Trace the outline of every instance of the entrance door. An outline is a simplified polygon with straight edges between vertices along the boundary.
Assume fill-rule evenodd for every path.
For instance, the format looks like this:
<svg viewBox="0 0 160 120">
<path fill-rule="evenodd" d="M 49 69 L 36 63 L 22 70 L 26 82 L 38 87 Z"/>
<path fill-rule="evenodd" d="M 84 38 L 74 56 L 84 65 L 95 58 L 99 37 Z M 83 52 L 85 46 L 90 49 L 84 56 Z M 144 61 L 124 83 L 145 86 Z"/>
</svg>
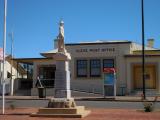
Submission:
<svg viewBox="0 0 160 120">
<path fill-rule="evenodd" d="M 104 74 L 104 96 L 114 96 L 114 73 L 106 73 L 108 74 Z"/>
<path fill-rule="evenodd" d="M 43 86 L 48 87 L 54 87 L 55 74 L 55 70 L 56 70 L 55 66 L 49 65 L 51 66 L 44 66 L 46 65 L 42 66 L 39 68 L 39 76 Z"/>
<path fill-rule="evenodd" d="M 156 66 L 154 65 L 146 65 L 145 71 L 146 69 L 145 81 L 145 85 L 146 89 L 155 89 L 156 87 Z M 142 72 L 142 67 L 139 65 L 135 65 L 133 68 L 134 75 L 133 73 L 134 87 L 136 89 L 142 89 L 143 87 Z"/>
</svg>

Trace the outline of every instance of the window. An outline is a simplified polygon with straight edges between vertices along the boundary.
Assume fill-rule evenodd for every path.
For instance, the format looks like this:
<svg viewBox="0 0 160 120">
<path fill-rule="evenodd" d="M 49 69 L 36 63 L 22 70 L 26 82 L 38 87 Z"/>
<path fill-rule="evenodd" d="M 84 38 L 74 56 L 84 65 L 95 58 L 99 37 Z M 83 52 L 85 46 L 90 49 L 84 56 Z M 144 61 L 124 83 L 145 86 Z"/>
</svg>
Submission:
<svg viewBox="0 0 160 120">
<path fill-rule="evenodd" d="M 104 59 L 103 62 L 103 68 L 113 68 L 114 66 L 114 59 Z"/>
<path fill-rule="evenodd" d="M 55 67 L 51 67 L 47 66 L 46 67 L 44 66 L 42 67 L 40 67 L 39 70 L 39 75 L 40 79 L 55 79 Z"/>
<path fill-rule="evenodd" d="M 87 60 L 77 60 L 77 77 L 87 77 Z"/>
<path fill-rule="evenodd" d="M 95 60 L 90 60 L 90 76 L 93 77 L 100 77 L 101 75 L 101 61 L 98 59 L 93 59 Z"/>
<path fill-rule="evenodd" d="M 7 78 L 11 78 L 11 73 L 7 71 Z"/>
<path fill-rule="evenodd" d="M 39 67 L 39 75 L 40 81 L 42 85 L 43 86 L 47 88 L 53 88 L 54 86 L 55 72 L 56 69 L 55 66 L 50 65 L 48 66 L 47 66 L 43 65 L 45 66 L 41 65 L 43 66 Z M 38 87 L 40 85 L 38 79 L 37 80 L 35 86 Z"/>
<path fill-rule="evenodd" d="M 16 77 L 19 77 L 29 79 L 33 79 L 33 64 L 31 63 L 23 63 L 19 62 L 18 65 L 18 72 L 20 72 L 20 75 Z"/>
</svg>

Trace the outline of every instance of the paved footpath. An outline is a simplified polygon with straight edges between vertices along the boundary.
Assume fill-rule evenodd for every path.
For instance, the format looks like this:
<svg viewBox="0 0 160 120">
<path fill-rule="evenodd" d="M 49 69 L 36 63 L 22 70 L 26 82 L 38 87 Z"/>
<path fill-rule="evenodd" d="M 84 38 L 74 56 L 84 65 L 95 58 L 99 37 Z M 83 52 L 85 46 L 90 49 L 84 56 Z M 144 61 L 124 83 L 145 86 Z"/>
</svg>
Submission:
<svg viewBox="0 0 160 120">
<path fill-rule="evenodd" d="M 103 96 L 95 97 L 86 97 L 82 96 L 80 97 L 74 97 L 74 99 L 79 101 L 80 100 L 99 101 L 120 101 L 131 102 L 135 102 L 139 101 L 140 102 L 142 101 L 140 96 L 117 96 L 113 99 L 110 97 L 108 97 L 104 98 Z M 5 96 L 5 99 L 10 100 L 50 100 L 48 99 L 52 98 L 52 96 L 48 96 L 45 98 L 40 98 L 37 96 Z M 147 97 L 146 96 L 147 100 L 152 101 L 154 101 L 155 97 Z M 159 101 L 160 103 L 160 96 L 157 96 L 157 102 Z M 0 96 L 0 99 L 2 99 L 2 96 Z"/>
<path fill-rule="evenodd" d="M 33 106 L 29 107 L 16 107 L 16 109 L 9 109 L 9 108 L 5 110 L 6 115 L 0 115 L 0 120 L 74 120 L 72 119 L 77 120 L 160 120 L 160 110 L 158 113 L 158 111 L 147 113 L 144 112 L 136 109 L 132 109 L 124 108 L 120 109 L 114 108 L 116 109 L 110 108 L 103 108 L 93 107 L 89 109 L 92 111 L 90 115 L 82 119 L 76 118 L 58 118 L 34 117 L 30 117 L 29 114 L 32 113 L 36 112 L 38 108 L 34 108 Z M 6 99 L 9 100 L 40 100 L 40 99 L 36 96 L 35 97 L 27 96 L 7 96 Z M 123 97 L 116 97 L 115 101 L 128 101 L 130 102 L 141 101 L 141 97 L 134 97 L 127 96 Z M 86 98 L 82 97 L 84 98 L 76 98 L 76 100 L 79 100 L 83 102 L 83 100 L 89 100 L 102 101 L 102 102 L 107 100 L 109 99 L 95 98 Z M 154 100 L 154 97 L 148 97 L 149 100 L 152 101 Z M 51 97 L 47 97 L 47 98 L 41 100 L 48 100 Z M 159 101 L 160 103 L 160 98 L 159 96 L 157 101 Z M 0 113 L 2 113 L 2 109 L 0 109 Z M 115 100 L 110 100 L 113 101 Z"/>
<path fill-rule="evenodd" d="M 90 115 L 82 119 L 78 118 L 56 118 L 38 117 L 31 117 L 28 115 L 26 115 L 37 111 L 37 109 L 35 108 L 17 108 L 13 110 L 11 109 L 7 109 L 5 113 L 9 115 L 0 115 L 0 120 L 160 120 L 160 112 L 149 112 L 147 113 L 140 110 L 122 109 L 99 109 L 91 108 L 90 110 L 92 111 Z M 1 111 L 0 111 L 1 113 L 3 112 Z"/>
</svg>

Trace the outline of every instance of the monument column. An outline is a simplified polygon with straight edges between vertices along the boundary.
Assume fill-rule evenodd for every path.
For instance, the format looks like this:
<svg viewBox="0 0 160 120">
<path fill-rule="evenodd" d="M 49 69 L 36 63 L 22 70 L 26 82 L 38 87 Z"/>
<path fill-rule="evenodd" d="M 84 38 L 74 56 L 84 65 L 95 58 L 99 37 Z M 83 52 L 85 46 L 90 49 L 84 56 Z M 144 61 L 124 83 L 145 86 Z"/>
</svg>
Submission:
<svg viewBox="0 0 160 120">
<path fill-rule="evenodd" d="M 71 98 L 70 83 L 70 75 L 69 66 L 69 62 L 71 59 L 71 58 L 70 54 L 66 51 L 64 43 L 64 22 L 62 21 L 60 21 L 59 28 L 59 33 L 57 38 L 58 42 L 58 52 L 54 55 L 53 56 L 53 57 L 56 62 L 55 80 L 55 96 L 53 97 L 58 98 L 65 98 L 69 99 Z"/>
<path fill-rule="evenodd" d="M 53 97 L 58 98 L 65 98 L 69 99 L 71 98 L 70 83 L 70 77 L 69 64 L 69 60 L 71 59 L 67 58 L 65 60 L 64 56 L 65 57 L 64 55 L 63 57 L 60 57 L 62 58 L 56 61 L 56 65 L 55 80 L 55 96 Z M 61 56 L 64 54 L 59 53 L 60 56 L 61 54 Z"/>
</svg>

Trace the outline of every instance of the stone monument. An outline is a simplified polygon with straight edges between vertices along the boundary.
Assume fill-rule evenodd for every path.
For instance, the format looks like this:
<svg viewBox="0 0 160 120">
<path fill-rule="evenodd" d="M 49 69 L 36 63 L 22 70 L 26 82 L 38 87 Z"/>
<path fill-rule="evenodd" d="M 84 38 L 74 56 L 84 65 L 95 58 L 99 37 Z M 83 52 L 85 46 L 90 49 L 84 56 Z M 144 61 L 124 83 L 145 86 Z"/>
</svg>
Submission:
<svg viewBox="0 0 160 120">
<path fill-rule="evenodd" d="M 56 66 L 55 79 L 55 96 L 53 97 L 58 98 L 64 98 L 69 99 L 71 98 L 70 83 L 70 75 L 69 66 L 69 62 L 71 59 L 71 57 L 69 53 L 68 54 L 65 48 L 64 39 L 64 22 L 62 21 L 60 21 L 59 28 L 59 34 L 57 38 L 58 40 L 58 51 L 54 56 L 53 54 L 53 58 L 56 62 Z"/>
<path fill-rule="evenodd" d="M 58 49 L 57 53 L 53 53 L 53 58 L 56 62 L 55 81 L 55 87 L 54 85 L 55 91 L 55 96 L 49 100 L 48 105 L 46 108 L 40 108 L 37 113 L 32 113 L 31 116 L 35 116 L 56 117 L 75 117 L 79 118 L 87 116 L 90 112 L 89 110 L 85 110 L 85 107 L 83 106 L 76 106 L 74 99 L 74 98 L 71 97 L 70 82 L 70 75 L 69 66 L 69 62 L 71 59 L 71 58 L 70 54 L 66 51 L 64 41 L 64 22 L 62 21 L 60 21 L 59 26 L 59 33 L 57 37 L 58 41 Z"/>
</svg>

